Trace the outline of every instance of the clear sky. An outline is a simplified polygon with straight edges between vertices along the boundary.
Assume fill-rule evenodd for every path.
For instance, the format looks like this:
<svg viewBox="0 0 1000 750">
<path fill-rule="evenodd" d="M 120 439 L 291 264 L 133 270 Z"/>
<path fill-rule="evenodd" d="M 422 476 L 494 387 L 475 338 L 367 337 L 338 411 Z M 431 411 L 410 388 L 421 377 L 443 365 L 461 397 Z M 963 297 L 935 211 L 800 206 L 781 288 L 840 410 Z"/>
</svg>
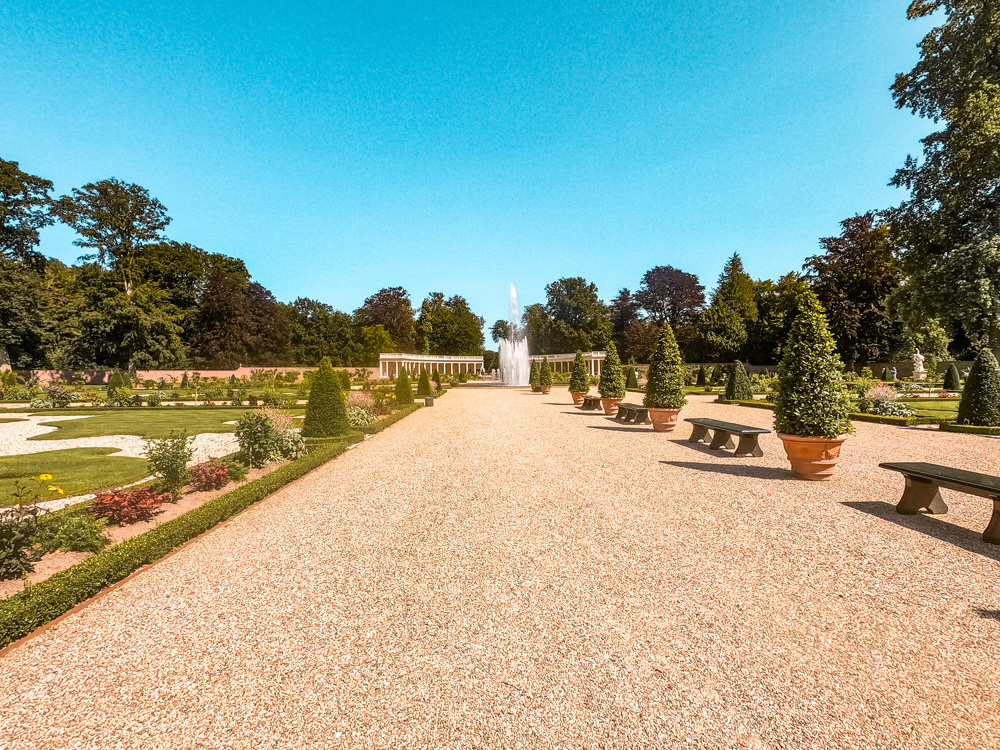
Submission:
<svg viewBox="0 0 1000 750">
<path fill-rule="evenodd" d="M 515 282 L 523 305 L 544 299 L 544 284 L 564 276 L 585 276 L 607 301 L 654 265 L 671 264 L 695 273 L 711 288 L 728 256 L 737 250 L 754 277 L 773 277 L 798 269 L 845 217 L 898 202 L 904 196 L 885 184 L 933 125 L 894 108 L 888 86 L 917 60 L 916 43 L 932 24 L 905 20 L 906 0 L 681 0 L 654 2 L 361 2 L 172 2 L 143 5 L 115 0 L 79 0 L 75 3 L 34 1 L 0 3 L 1 92 L 0 156 L 55 182 L 56 195 L 109 176 L 144 185 L 169 208 L 169 238 L 243 258 L 254 277 L 284 301 L 307 295 L 349 312 L 381 286 L 405 286 L 418 305 L 428 291 L 463 294 L 488 323 L 506 316 L 508 283 Z M 68 262 L 79 256 L 71 230 L 57 226 L 44 231 L 42 251 Z"/>
</svg>

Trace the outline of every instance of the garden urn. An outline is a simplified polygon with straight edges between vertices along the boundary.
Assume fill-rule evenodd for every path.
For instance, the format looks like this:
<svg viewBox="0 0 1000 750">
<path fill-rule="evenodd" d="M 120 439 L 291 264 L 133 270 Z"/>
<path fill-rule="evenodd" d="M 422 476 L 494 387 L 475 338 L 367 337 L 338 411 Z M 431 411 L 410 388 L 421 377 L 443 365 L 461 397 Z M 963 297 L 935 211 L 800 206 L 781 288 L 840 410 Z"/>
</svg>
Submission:
<svg viewBox="0 0 1000 750">
<path fill-rule="evenodd" d="M 649 408 L 647 409 L 652 426 L 655 432 L 669 432 L 674 430 L 677 424 L 681 408 Z"/>
<path fill-rule="evenodd" d="M 586 393 L 580 392 L 570 392 L 574 405 L 581 406 L 583 402 Z"/>
<path fill-rule="evenodd" d="M 607 416 L 616 416 L 618 409 L 618 404 L 622 402 L 623 398 L 601 398 L 601 403 L 604 411 Z"/>
<path fill-rule="evenodd" d="M 844 434 L 834 438 L 820 437 L 804 437 L 777 432 L 778 437 L 782 440 L 786 454 L 791 464 L 793 474 L 798 478 L 809 480 L 830 480 L 840 456 L 841 447 L 848 435 Z"/>
</svg>

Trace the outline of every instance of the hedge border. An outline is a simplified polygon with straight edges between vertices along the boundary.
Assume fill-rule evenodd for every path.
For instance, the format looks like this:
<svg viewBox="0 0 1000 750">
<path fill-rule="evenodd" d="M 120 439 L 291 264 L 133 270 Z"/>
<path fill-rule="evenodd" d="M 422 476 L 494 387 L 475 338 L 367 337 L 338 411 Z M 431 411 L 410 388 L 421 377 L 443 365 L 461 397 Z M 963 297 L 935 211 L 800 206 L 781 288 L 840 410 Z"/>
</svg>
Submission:
<svg viewBox="0 0 1000 750">
<path fill-rule="evenodd" d="M 1000 436 L 1000 427 L 992 427 L 969 425 L 962 425 L 955 422 L 942 422 L 939 427 L 942 431 L 965 434 L 975 434 L 993 436 Z"/>
<path fill-rule="evenodd" d="M 945 418 L 917 416 L 903 417 L 886 416 L 860 413 L 850 413 L 850 420 L 855 421 L 890 425 L 895 426 L 940 425 L 947 422 Z M 746 401 L 729 401 L 718 399 L 719 403 L 764 409 L 773 410 L 773 404 L 761 401 L 750 402 Z"/>
<path fill-rule="evenodd" d="M 349 445 L 349 436 L 316 447 L 310 454 L 220 496 L 172 520 L 111 547 L 45 580 L 0 601 L 0 650 L 24 637 L 146 566 L 155 562 L 179 547 L 345 452 Z M 415 411 L 418 405 L 404 408 L 369 428 L 371 435 L 379 432 Z"/>
</svg>

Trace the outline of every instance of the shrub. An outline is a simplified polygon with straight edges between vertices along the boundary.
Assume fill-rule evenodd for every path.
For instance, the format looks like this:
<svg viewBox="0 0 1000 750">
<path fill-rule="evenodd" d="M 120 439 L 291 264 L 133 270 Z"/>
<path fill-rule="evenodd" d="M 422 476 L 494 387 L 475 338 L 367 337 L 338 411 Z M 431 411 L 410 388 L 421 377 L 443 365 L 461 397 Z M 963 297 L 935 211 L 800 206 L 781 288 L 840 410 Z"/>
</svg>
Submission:
<svg viewBox="0 0 1000 750">
<path fill-rule="evenodd" d="M 639 387 L 636 368 L 630 363 L 627 368 L 626 383 L 626 390 L 638 390 Z"/>
<path fill-rule="evenodd" d="M 686 402 L 683 391 L 683 364 L 680 353 L 672 328 L 668 322 L 661 327 L 654 352 L 651 357 L 643 403 L 648 408 L 680 409 Z"/>
<path fill-rule="evenodd" d="M 625 382 L 620 360 L 614 342 L 609 342 L 607 348 L 606 355 L 598 386 L 598 391 L 603 398 L 614 399 L 623 399 L 626 393 Z"/>
<path fill-rule="evenodd" d="M 429 396 L 432 394 L 429 374 L 427 370 L 423 369 L 419 375 L 416 394 L 418 396 Z"/>
<path fill-rule="evenodd" d="M 394 392 L 397 405 L 403 406 L 414 403 L 414 398 L 408 373 L 405 368 L 401 368 L 396 382 Z"/>
<path fill-rule="evenodd" d="M 853 430 L 850 419 L 851 403 L 843 376 L 843 365 L 836 352 L 836 348 L 821 303 L 812 292 L 803 292 L 799 301 L 799 312 L 792 324 L 788 340 L 783 350 L 775 399 L 775 429 L 779 432 L 802 437 L 822 437 L 833 438 Z"/>
<path fill-rule="evenodd" d="M 899 417 L 907 417 L 914 416 L 916 412 L 912 409 L 902 402 L 891 400 L 877 400 L 871 402 L 870 413 L 882 416 Z"/>
<path fill-rule="evenodd" d="M 99 494 L 95 500 L 88 506 L 88 510 L 96 517 L 106 519 L 112 523 L 121 526 L 130 525 L 140 521 L 148 520 L 160 511 L 162 504 L 167 498 L 169 493 L 159 493 L 149 487 L 143 487 L 127 491 L 117 490 Z"/>
<path fill-rule="evenodd" d="M 182 376 L 180 384 L 180 388 L 183 390 L 189 388 L 189 376 L 187 371 L 185 371 Z"/>
<path fill-rule="evenodd" d="M 347 411 L 349 423 L 353 426 L 358 427 L 364 427 L 376 422 L 376 417 L 373 412 L 363 408 L 354 406 L 348 406 Z"/>
<path fill-rule="evenodd" d="M 338 370 L 337 374 L 341 388 L 344 392 L 351 391 L 351 378 L 349 370 Z"/>
<path fill-rule="evenodd" d="M 725 395 L 725 400 L 738 401 L 748 401 L 753 400 L 753 393 L 750 380 L 744 364 L 738 361 L 732 366 L 730 376 L 726 386 Z"/>
<path fill-rule="evenodd" d="M 279 394 L 272 388 L 266 388 L 262 391 L 261 398 L 261 403 L 265 406 L 276 407 L 281 405 L 281 400 Z"/>
<path fill-rule="evenodd" d="M 143 398 L 140 394 L 136 394 L 131 397 L 131 406 L 136 407 L 141 407 L 143 403 Z"/>
<path fill-rule="evenodd" d="M 302 435 L 296 432 L 290 431 L 279 431 L 276 445 L 278 454 L 281 457 L 288 460 L 296 460 L 307 455 L 309 451 Z"/>
<path fill-rule="evenodd" d="M 542 387 L 551 387 L 553 381 L 552 376 L 552 372 L 550 364 L 546 356 L 544 356 L 539 371 L 539 385 Z"/>
<path fill-rule="evenodd" d="M 974 425 L 984 427 L 1000 427 L 1000 367 L 995 356 L 988 348 L 984 347 L 977 356 L 966 380 L 965 386 L 959 406 L 957 422 L 960 425 Z"/>
<path fill-rule="evenodd" d="M 700 386 L 704 386 L 708 384 L 708 374 L 704 365 L 700 365 L 698 370 L 696 382 L 696 385 Z"/>
<path fill-rule="evenodd" d="M 341 388 L 341 377 L 334 372 L 329 358 L 325 357 L 321 360 L 311 388 L 302 429 L 302 437 L 328 437 L 344 433 L 348 428 L 346 401 Z"/>
<path fill-rule="evenodd" d="M 0 509 L 0 580 L 16 579 L 33 572 L 33 564 L 39 556 L 33 546 L 33 537 L 36 527 L 37 508 L 18 503 L 15 507 Z"/>
<path fill-rule="evenodd" d="M 235 429 L 235 433 L 240 449 L 240 460 L 253 468 L 260 468 L 277 455 L 277 449 L 278 431 L 273 422 L 267 415 L 259 411 L 249 411 L 239 416 Z"/>
<path fill-rule="evenodd" d="M 949 391 L 956 392 L 961 390 L 961 378 L 957 367 L 953 362 L 948 368 L 945 375 L 943 384 L 944 390 Z"/>
<path fill-rule="evenodd" d="M 184 431 L 176 435 L 172 430 L 170 436 L 159 440 L 154 439 L 146 441 L 147 462 L 150 470 L 159 478 L 159 485 L 171 495 L 172 500 L 175 501 L 180 497 L 182 488 L 189 481 L 190 476 L 187 470 L 187 463 L 193 458 L 193 451 L 189 445 L 189 439 Z"/>
<path fill-rule="evenodd" d="M 114 369 L 107 385 L 107 391 L 109 395 L 114 392 L 121 390 L 130 390 L 130 382 L 124 375 L 120 369 Z"/>
<path fill-rule="evenodd" d="M 150 407 L 156 407 L 160 406 L 163 400 L 163 396 L 161 393 L 153 391 L 155 392 L 149 394 L 146 398 L 147 405 Z"/>
<path fill-rule="evenodd" d="M 233 407 L 242 407 L 245 402 L 244 400 L 245 392 L 240 389 L 234 390 L 230 403 Z"/>
<path fill-rule="evenodd" d="M 227 473 L 230 480 L 234 482 L 241 482 L 245 480 L 248 473 L 248 469 L 246 465 L 236 460 L 227 461 Z"/>
<path fill-rule="evenodd" d="M 223 462 L 218 462 L 213 459 L 208 462 L 196 465 L 190 469 L 190 483 L 193 490 L 198 491 L 211 491 L 220 489 L 226 485 L 229 480 L 228 465 Z"/>
<path fill-rule="evenodd" d="M 569 386 L 569 391 L 573 393 L 587 393 L 590 387 L 586 364 L 584 357 L 581 350 L 577 350 L 575 355 L 572 373 Z"/>
<path fill-rule="evenodd" d="M 46 554 L 57 551 L 70 552 L 84 552 L 97 553 L 104 549 L 111 541 L 101 533 L 107 522 L 98 518 L 83 510 L 64 514 L 54 514 L 39 517 L 33 540 L 41 553 Z"/>
<path fill-rule="evenodd" d="M 441 377 L 439 372 L 437 368 L 434 368 L 433 373 L 432 371 L 431 379 L 435 385 L 435 390 L 441 390 Z"/>
<path fill-rule="evenodd" d="M 534 388 L 540 385 L 540 371 L 538 362 L 532 359 L 529 372 L 529 385 Z"/>
<path fill-rule="evenodd" d="M 206 387 L 203 394 L 206 399 L 219 400 L 225 397 L 227 389 L 223 381 L 217 378 Z"/>
<path fill-rule="evenodd" d="M 251 394 L 249 395 L 247 400 L 248 406 L 255 408 L 258 406 L 258 400 L 256 396 Z"/>
<path fill-rule="evenodd" d="M 875 402 L 880 401 L 895 401 L 898 397 L 897 391 L 891 387 L 883 384 L 866 389 L 862 395 L 864 400 Z"/>
</svg>

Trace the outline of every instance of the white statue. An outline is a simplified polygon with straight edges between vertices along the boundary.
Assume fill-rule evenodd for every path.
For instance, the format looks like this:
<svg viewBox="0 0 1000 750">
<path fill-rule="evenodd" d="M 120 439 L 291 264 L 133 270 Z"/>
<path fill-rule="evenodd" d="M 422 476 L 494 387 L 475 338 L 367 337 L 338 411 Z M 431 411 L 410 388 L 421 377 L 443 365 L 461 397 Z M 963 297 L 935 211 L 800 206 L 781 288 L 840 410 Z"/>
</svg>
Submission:
<svg viewBox="0 0 1000 750">
<path fill-rule="evenodd" d="M 915 380 L 922 380 L 926 379 L 927 373 L 926 369 L 924 365 L 925 361 L 925 357 L 920 354 L 919 349 L 918 348 L 913 356 L 913 375 Z"/>
</svg>

